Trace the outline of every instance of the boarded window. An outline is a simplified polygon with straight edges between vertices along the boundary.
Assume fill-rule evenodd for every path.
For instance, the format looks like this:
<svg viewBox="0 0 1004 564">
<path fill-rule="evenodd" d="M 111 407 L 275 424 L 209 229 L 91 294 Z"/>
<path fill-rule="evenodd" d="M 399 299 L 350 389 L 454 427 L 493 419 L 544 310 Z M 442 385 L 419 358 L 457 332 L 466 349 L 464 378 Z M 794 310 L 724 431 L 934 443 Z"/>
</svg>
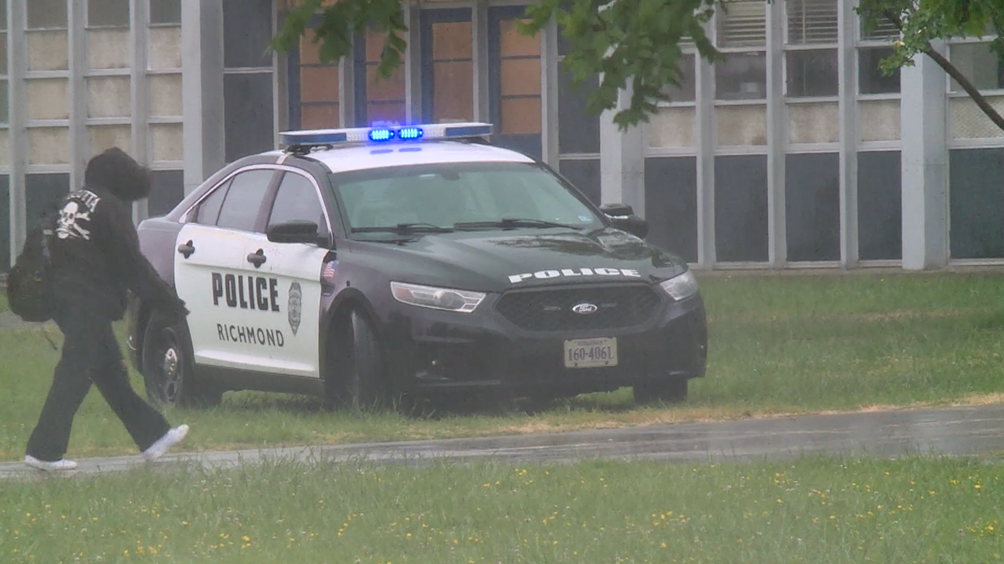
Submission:
<svg viewBox="0 0 1004 564">
<path fill-rule="evenodd" d="M 300 127 L 304 129 L 313 129 L 336 128 L 340 126 L 339 113 L 339 70 L 336 64 L 320 64 L 319 45 L 314 43 L 314 33 L 308 29 L 301 41 L 299 52 L 300 66 L 298 70 L 300 82 L 300 96 L 299 103 Z"/>
<path fill-rule="evenodd" d="M 505 134 L 541 134 L 541 84 L 540 41 L 539 37 L 529 37 L 519 32 L 515 18 L 499 21 L 500 51 L 500 133 Z"/>
<path fill-rule="evenodd" d="M 445 120 L 464 121 L 473 119 L 473 88 L 472 29 L 470 20 L 458 22 L 438 22 L 432 24 L 432 49 L 433 87 L 432 115 L 434 122 L 440 122 Z"/>
<path fill-rule="evenodd" d="M 361 63 L 361 69 L 364 75 L 356 79 L 365 81 L 365 115 L 358 116 L 363 124 L 381 121 L 404 123 L 406 115 L 405 100 L 406 81 L 404 65 L 398 66 L 388 78 L 379 77 L 379 65 L 387 36 L 378 30 L 370 29 L 365 36 L 364 59 Z"/>
</svg>

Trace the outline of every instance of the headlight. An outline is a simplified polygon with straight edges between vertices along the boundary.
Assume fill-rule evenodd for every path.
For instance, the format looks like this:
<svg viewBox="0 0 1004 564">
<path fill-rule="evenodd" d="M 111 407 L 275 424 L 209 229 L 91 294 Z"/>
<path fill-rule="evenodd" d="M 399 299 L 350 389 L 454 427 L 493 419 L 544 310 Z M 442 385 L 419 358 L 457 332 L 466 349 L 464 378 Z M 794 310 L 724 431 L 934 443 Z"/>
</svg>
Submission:
<svg viewBox="0 0 1004 564">
<path fill-rule="evenodd" d="M 698 292 L 698 283 L 692 271 L 689 270 L 684 273 L 661 283 L 660 287 L 676 300 L 680 301 L 689 297 Z"/>
<path fill-rule="evenodd" d="M 464 313 L 470 313 L 474 311 L 487 295 L 483 293 L 416 285 L 397 282 L 391 282 L 391 288 L 394 298 L 400 302 L 417 306 Z"/>
</svg>

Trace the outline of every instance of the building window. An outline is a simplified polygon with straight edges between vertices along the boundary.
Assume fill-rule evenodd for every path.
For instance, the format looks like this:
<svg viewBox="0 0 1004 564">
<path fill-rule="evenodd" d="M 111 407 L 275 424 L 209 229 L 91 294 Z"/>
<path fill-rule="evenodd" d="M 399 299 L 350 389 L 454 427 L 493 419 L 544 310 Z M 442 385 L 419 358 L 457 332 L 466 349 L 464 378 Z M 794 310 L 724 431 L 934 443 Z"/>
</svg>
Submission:
<svg viewBox="0 0 1004 564">
<path fill-rule="evenodd" d="M 294 84 L 298 86 L 299 100 L 291 100 L 294 104 L 292 111 L 298 118 L 291 116 L 291 124 L 295 127 L 306 129 L 336 128 L 340 126 L 339 111 L 339 67 L 334 64 L 320 64 L 319 45 L 314 42 L 313 30 L 308 30 L 300 42 L 299 53 L 299 69 L 291 69 Z"/>
<path fill-rule="evenodd" d="M 514 134 L 521 135 L 541 133 L 541 117 L 540 40 L 538 36 L 528 37 L 518 32 L 516 19 L 503 19 L 498 22 L 499 28 L 499 99 L 500 133 L 504 135 Z"/>
<path fill-rule="evenodd" d="M 88 27 L 123 28 L 128 28 L 130 23 L 130 17 L 129 0 L 88 0 Z M 155 0 L 152 4 L 156 4 Z"/>
<path fill-rule="evenodd" d="M 1004 89 L 1004 63 L 991 48 L 988 42 L 954 44 L 950 45 L 950 58 L 952 62 L 961 72 L 967 78 L 980 90 L 999 90 Z M 963 92 L 962 87 L 954 80 L 950 80 L 950 92 Z"/>
<path fill-rule="evenodd" d="M 473 32 L 470 9 L 451 10 L 424 10 L 421 15 L 422 23 L 422 92 L 423 114 L 425 122 L 438 123 L 449 121 L 468 121 L 473 119 L 474 108 L 473 93 Z"/>
<path fill-rule="evenodd" d="M 880 62 L 891 55 L 893 51 L 893 47 L 860 47 L 858 51 L 858 77 L 859 93 L 863 95 L 884 94 L 900 94 L 900 73 L 898 69 L 891 75 L 884 74 L 880 67 Z"/>
<path fill-rule="evenodd" d="M 761 52 L 726 53 L 726 60 L 715 64 L 716 96 L 717 100 L 762 100 L 766 99 L 767 82 L 766 77 L 766 52 Z"/>
<path fill-rule="evenodd" d="M 404 65 L 397 67 L 389 78 L 381 78 L 378 71 L 386 37 L 384 33 L 375 28 L 370 28 L 365 35 L 356 36 L 356 44 L 363 47 L 356 50 L 355 73 L 357 101 L 356 102 L 356 125 L 368 125 L 380 121 L 404 123 L 406 115 L 406 90 Z"/>
<path fill-rule="evenodd" d="M 837 95 L 839 78 L 837 45 L 839 33 L 837 0 L 790 0 L 786 3 L 787 19 L 785 64 L 786 78 L 786 95 L 790 97 L 821 97 Z"/>
<path fill-rule="evenodd" d="M 742 48 L 746 47 L 765 48 L 766 44 L 766 3 L 762 0 L 735 0 L 725 4 L 716 17 L 717 45 L 722 48 Z"/>
<path fill-rule="evenodd" d="M 67 4 L 66 0 L 31 0 L 27 5 L 27 29 L 66 29 L 68 20 Z"/>
<path fill-rule="evenodd" d="M 181 23 L 181 0 L 152 0 L 150 3 L 150 23 L 157 25 L 176 25 Z"/>
<path fill-rule="evenodd" d="M 725 8 L 716 15 L 716 39 L 717 45 L 726 57 L 726 61 L 715 64 L 716 100 L 765 100 L 767 94 L 766 59 L 766 3 L 762 0 L 735 0 L 727 4 Z"/>
<path fill-rule="evenodd" d="M 697 62 L 695 53 L 689 52 L 684 52 L 680 57 L 678 61 L 678 66 L 680 73 L 678 78 L 679 82 L 679 86 L 668 84 L 662 88 L 662 93 L 668 98 L 667 102 L 672 103 L 693 103 L 696 99 L 696 66 Z"/>
<path fill-rule="evenodd" d="M 884 18 L 879 21 L 877 26 L 870 31 L 865 29 L 864 20 L 859 19 L 859 37 L 861 41 L 868 41 L 889 42 L 897 40 L 900 36 L 900 32 L 892 22 Z"/>
</svg>

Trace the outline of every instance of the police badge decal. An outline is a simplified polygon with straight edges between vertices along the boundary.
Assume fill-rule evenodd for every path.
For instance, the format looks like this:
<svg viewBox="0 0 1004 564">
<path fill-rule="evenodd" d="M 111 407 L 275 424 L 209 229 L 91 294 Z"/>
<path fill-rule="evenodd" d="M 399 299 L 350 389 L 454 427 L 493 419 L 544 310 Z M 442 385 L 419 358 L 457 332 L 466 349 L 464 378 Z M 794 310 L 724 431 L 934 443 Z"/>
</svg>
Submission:
<svg viewBox="0 0 1004 564">
<path fill-rule="evenodd" d="M 288 299 L 288 309 L 287 311 L 289 324 L 293 334 L 295 336 L 299 327 L 301 319 L 302 297 L 301 285 L 297 282 L 293 282 L 290 287 Z"/>
</svg>

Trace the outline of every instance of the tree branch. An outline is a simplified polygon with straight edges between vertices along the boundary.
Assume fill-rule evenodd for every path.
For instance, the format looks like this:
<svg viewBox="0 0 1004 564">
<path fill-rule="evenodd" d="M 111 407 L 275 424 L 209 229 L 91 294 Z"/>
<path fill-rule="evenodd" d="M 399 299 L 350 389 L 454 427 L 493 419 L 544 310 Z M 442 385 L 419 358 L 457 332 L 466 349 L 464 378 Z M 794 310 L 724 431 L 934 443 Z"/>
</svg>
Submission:
<svg viewBox="0 0 1004 564">
<path fill-rule="evenodd" d="M 982 93 L 974 86 L 970 80 L 966 77 L 946 58 L 929 44 L 928 42 L 922 51 L 928 56 L 958 83 L 973 100 L 977 105 L 991 120 L 999 129 L 1004 130 L 1004 117 L 990 104 Z"/>
<path fill-rule="evenodd" d="M 961 86 L 986 116 L 990 118 L 997 127 L 1004 131 L 1004 118 L 986 99 L 982 92 L 945 57 L 939 52 L 927 40 L 919 50 L 929 57 Z M 902 34 L 903 24 L 901 19 L 896 13 L 889 9 L 884 9 L 882 13 Z"/>
</svg>

